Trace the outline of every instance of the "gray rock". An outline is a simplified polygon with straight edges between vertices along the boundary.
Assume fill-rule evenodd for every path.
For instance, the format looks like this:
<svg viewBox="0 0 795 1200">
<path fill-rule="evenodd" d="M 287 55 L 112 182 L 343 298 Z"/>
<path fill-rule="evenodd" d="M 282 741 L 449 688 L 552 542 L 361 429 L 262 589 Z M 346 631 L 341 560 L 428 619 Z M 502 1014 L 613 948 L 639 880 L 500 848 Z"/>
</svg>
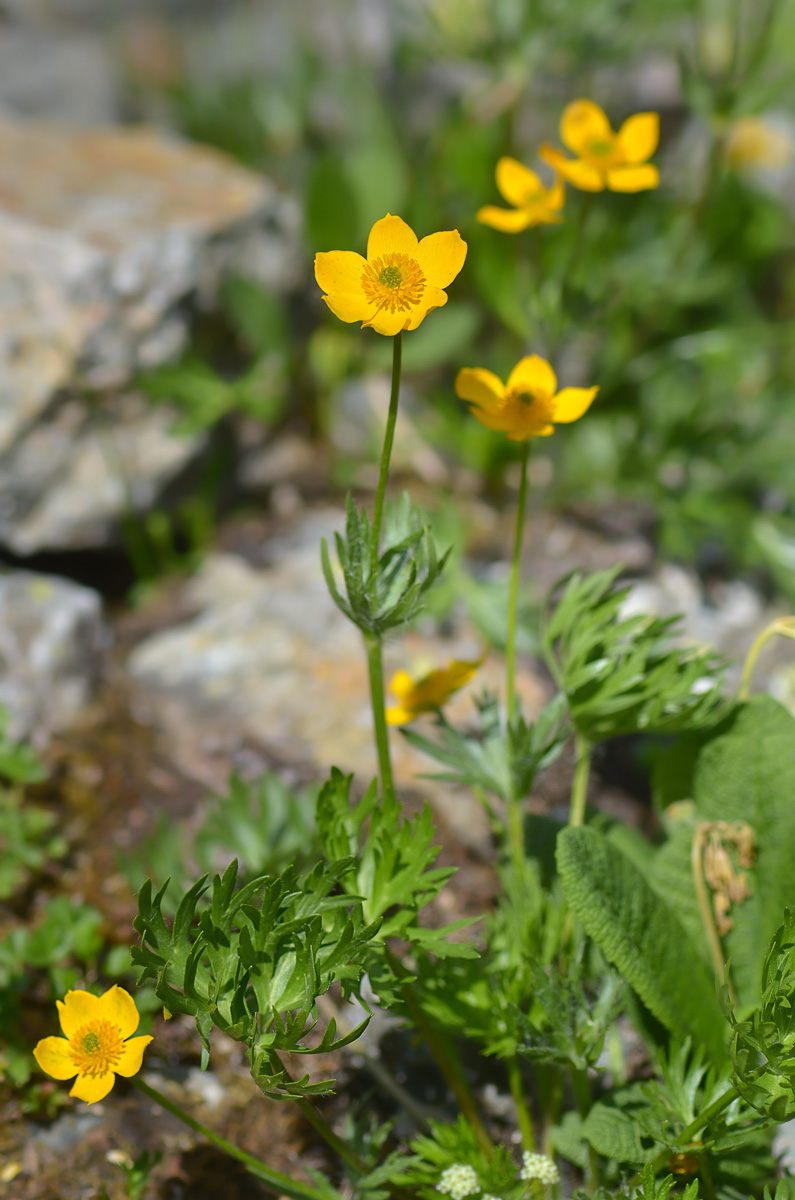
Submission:
<svg viewBox="0 0 795 1200">
<path fill-rule="evenodd" d="M 137 399 L 118 395 L 136 371 L 173 359 L 185 344 L 192 306 L 211 304 L 221 276 L 238 269 L 278 289 L 292 286 L 299 270 L 296 209 L 267 183 L 214 151 L 168 141 L 146 130 L 84 131 L 0 118 L 0 495 L 0 540 L 17 553 L 97 544 L 107 538 L 131 491 L 145 504 L 195 455 L 199 442 L 170 436 L 168 413 L 153 413 Z M 115 474 L 98 446 L 109 427 L 133 457 L 126 483 Z M 68 440 L 78 439 L 73 454 L 66 453 Z"/>
<path fill-rule="evenodd" d="M 103 615 L 101 598 L 95 591 L 60 578 L 21 571 L 0 574 L 0 703 L 9 714 L 9 735 L 15 739 L 31 739 L 38 745 L 44 745 L 51 734 L 68 726 L 90 700 L 101 670 L 103 653 L 109 643 L 109 631 Z"/>
</svg>

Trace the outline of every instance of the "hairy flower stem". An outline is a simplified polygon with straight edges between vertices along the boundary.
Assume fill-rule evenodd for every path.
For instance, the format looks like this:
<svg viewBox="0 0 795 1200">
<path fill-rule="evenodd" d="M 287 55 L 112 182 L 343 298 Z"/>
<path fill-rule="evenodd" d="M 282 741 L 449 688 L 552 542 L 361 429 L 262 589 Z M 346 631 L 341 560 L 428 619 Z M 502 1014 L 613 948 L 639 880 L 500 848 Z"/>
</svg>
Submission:
<svg viewBox="0 0 795 1200">
<path fill-rule="evenodd" d="M 483 1122 L 465 1076 L 460 1060 L 450 1039 L 443 1033 L 434 1029 L 426 1017 L 410 985 L 406 983 L 401 990 L 403 998 L 412 1015 L 419 1032 L 426 1042 L 440 1071 L 472 1129 L 479 1144 L 489 1158 L 493 1158 L 495 1152 L 494 1145 Z M 406 975 L 405 968 L 387 948 L 385 957 L 398 979 Z"/>
<path fill-rule="evenodd" d="M 326 1200 L 325 1193 L 308 1184 L 301 1183 L 273 1169 L 257 1158 L 240 1149 L 195 1119 L 177 1104 L 138 1077 L 134 1077 L 131 1081 L 142 1093 L 179 1119 L 187 1126 L 227 1154 L 241 1162 L 251 1174 L 261 1179 L 277 1194 L 289 1197 L 293 1200 Z"/>
<path fill-rule="evenodd" d="M 509 724 L 514 719 L 516 706 L 515 683 L 516 659 L 516 640 L 517 618 L 522 546 L 526 504 L 529 440 L 523 443 L 520 483 L 514 537 L 507 623 L 506 654 L 506 707 Z"/>
<path fill-rule="evenodd" d="M 389 742 L 385 711 L 383 675 L 382 640 L 376 636 L 365 636 L 365 643 L 367 658 L 372 710 L 382 794 L 385 799 L 395 797 Z"/>
<path fill-rule="evenodd" d="M 514 1054 L 506 1060 L 506 1065 L 510 1090 L 515 1106 L 517 1121 L 522 1137 L 522 1145 L 524 1150 L 531 1153 L 535 1151 L 535 1137 L 532 1119 L 518 1057 Z"/>
<path fill-rule="evenodd" d="M 763 647 L 770 638 L 777 634 L 795 640 L 795 616 L 774 619 L 756 638 L 749 651 L 745 661 L 737 697 L 740 702 L 745 701 L 749 698 L 751 681 L 758 657 Z"/>
<path fill-rule="evenodd" d="M 570 800 L 569 825 L 573 827 L 580 826 L 584 823 L 588 784 L 589 780 L 592 748 L 590 742 L 578 732 L 575 736 L 576 762 Z"/>
<path fill-rule="evenodd" d="M 375 573 L 377 569 L 385 494 L 393 443 L 398 407 L 401 374 L 402 352 L 402 331 L 393 337 L 393 357 L 390 401 L 381 455 L 371 531 L 371 570 Z"/>
<path fill-rule="evenodd" d="M 524 827 L 522 802 L 520 798 L 512 795 L 507 805 L 507 812 L 509 843 L 512 864 L 517 876 L 517 881 L 521 880 L 525 862 Z"/>
<path fill-rule="evenodd" d="M 377 588 L 379 567 L 380 539 L 386 489 L 399 401 L 402 355 L 402 332 L 393 337 L 393 357 L 390 402 L 383 442 L 371 529 L 370 557 L 371 585 L 373 589 Z M 395 798 L 388 734 L 385 715 L 383 672 L 382 639 L 378 636 L 365 636 L 372 711 L 382 794 L 384 798 Z"/>
</svg>

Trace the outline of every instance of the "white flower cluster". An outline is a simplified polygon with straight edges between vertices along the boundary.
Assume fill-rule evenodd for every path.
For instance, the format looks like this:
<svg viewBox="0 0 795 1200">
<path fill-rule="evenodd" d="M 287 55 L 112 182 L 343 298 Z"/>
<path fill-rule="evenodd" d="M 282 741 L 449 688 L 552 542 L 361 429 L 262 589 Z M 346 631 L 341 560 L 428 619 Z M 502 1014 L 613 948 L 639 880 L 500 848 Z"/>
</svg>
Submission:
<svg viewBox="0 0 795 1200">
<path fill-rule="evenodd" d="M 436 1186 L 438 1192 L 448 1195 L 454 1200 L 462 1200 L 466 1197 L 481 1191 L 481 1186 L 476 1170 L 470 1165 L 456 1163 L 444 1170 Z"/>
<path fill-rule="evenodd" d="M 520 1179 L 527 1181 L 538 1180 L 546 1184 L 557 1184 L 560 1179 L 559 1171 L 553 1160 L 545 1155 L 532 1153 L 525 1151 L 523 1155 L 523 1166 L 519 1174 Z"/>
</svg>

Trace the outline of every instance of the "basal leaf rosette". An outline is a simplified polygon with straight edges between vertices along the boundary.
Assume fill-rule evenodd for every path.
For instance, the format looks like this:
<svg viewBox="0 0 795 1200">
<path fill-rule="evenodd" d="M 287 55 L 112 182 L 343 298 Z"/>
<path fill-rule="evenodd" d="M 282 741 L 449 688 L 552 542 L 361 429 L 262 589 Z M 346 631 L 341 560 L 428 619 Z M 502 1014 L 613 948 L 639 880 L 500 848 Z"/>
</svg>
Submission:
<svg viewBox="0 0 795 1200">
<path fill-rule="evenodd" d="M 315 277 L 324 294 L 323 299 L 334 314 L 345 323 L 359 322 L 386 336 L 393 336 L 403 331 L 416 329 L 430 312 L 446 304 L 448 298 L 445 290 L 462 270 L 468 247 L 456 230 L 433 233 L 419 240 L 411 227 L 398 216 L 388 214 L 372 227 L 368 240 L 366 258 L 354 251 L 334 251 L 317 253 L 315 260 Z"/>
<path fill-rule="evenodd" d="M 561 140 L 576 157 L 572 160 L 551 145 L 543 144 L 539 156 L 566 180 L 579 189 L 596 193 L 607 188 L 612 191 L 632 193 L 658 187 L 659 173 L 657 167 L 647 161 L 657 149 L 659 138 L 659 115 L 652 112 L 636 114 L 628 118 L 617 132 L 613 130 L 604 111 L 591 100 L 581 99 L 568 105 L 563 112 L 560 127 Z"/>
<path fill-rule="evenodd" d="M 116 1075 L 131 1077 L 140 1070 L 144 1051 L 153 1038 L 147 1035 L 132 1037 L 139 1025 L 140 1017 L 132 997 L 121 987 L 115 986 L 99 997 L 83 990 L 71 990 L 57 1004 L 63 1037 L 51 1036 L 39 1041 L 33 1052 L 40 1069 L 59 1081 L 77 1077 L 69 1094 L 90 1104 L 101 1100 L 112 1090 Z"/>
<path fill-rule="evenodd" d="M 567 388 L 557 391 L 557 378 L 550 364 L 537 355 L 522 358 L 504 383 L 491 371 L 484 368 L 465 368 L 459 371 L 455 383 L 456 394 L 469 404 L 473 415 L 486 427 L 505 434 L 511 441 L 524 441 L 535 436 L 551 436 L 556 424 L 573 422 L 586 413 L 599 389 L 595 386 L 590 388 Z"/>
</svg>

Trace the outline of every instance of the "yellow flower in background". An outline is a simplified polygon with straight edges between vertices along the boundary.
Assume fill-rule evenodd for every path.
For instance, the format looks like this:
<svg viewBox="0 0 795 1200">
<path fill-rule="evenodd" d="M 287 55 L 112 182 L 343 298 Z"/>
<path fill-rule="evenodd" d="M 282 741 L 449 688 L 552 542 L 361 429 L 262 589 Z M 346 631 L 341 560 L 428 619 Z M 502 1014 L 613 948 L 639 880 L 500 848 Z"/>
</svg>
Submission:
<svg viewBox="0 0 795 1200">
<path fill-rule="evenodd" d="M 506 232 L 518 232 L 541 223 L 559 223 L 563 221 L 561 213 L 565 198 L 565 185 L 558 175 L 550 188 L 546 189 L 537 174 L 512 157 L 505 156 L 498 161 L 495 174 L 497 187 L 504 199 L 514 207 L 512 211 L 494 206 L 484 206 L 477 212 L 477 220 L 491 227 Z"/>
<path fill-rule="evenodd" d="M 372 227 L 368 241 L 366 259 L 353 251 L 319 252 L 315 258 L 315 277 L 324 294 L 323 299 L 336 316 L 347 323 L 360 321 L 382 335 L 394 335 L 404 330 L 416 329 L 428 313 L 446 304 L 448 296 L 444 290 L 455 278 L 463 267 L 468 247 L 456 230 L 432 234 L 419 241 L 413 231 L 400 217 L 388 214 Z"/>
<path fill-rule="evenodd" d="M 750 115 L 739 119 L 731 125 L 726 136 L 725 149 L 727 163 L 733 169 L 738 170 L 758 168 L 775 168 L 783 166 L 791 159 L 793 150 L 792 142 L 784 132 L 773 128 L 762 119 Z"/>
<path fill-rule="evenodd" d="M 471 406 L 472 414 L 488 428 L 506 434 L 510 441 L 523 441 L 536 436 L 548 436 L 554 433 L 554 424 L 574 422 L 588 410 L 599 388 L 566 388 L 558 392 L 556 375 L 550 364 L 537 355 L 522 358 L 514 368 L 505 384 L 492 372 L 483 368 L 465 368 L 459 371 L 455 383 L 456 394 Z"/>
<path fill-rule="evenodd" d="M 389 691 L 398 699 L 398 704 L 385 710 L 388 724 L 401 725 L 413 721 L 418 715 L 435 711 L 441 708 L 451 695 L 471 680 L 486 657 L 485 651 L 483 656 L 476 661 L 451 660 L 446 667 L 433 670 L 416 681 L 405 671 L 401 670 L 395 673 L 389 685 Z"/>
<path fill-rule="evenodd" d="M 628 118 L 617 133 L 613 131 L 606 114 L 591 100 L 582 99 L 569 104 L 563 112 L 560 127 L 560 138 L 576 157 L 572 160 L 550 145 L 543 144 L 539 156 L 576 187 L 584 191 L 597 192 L 606 188 L 618 192 L 634 192 L 658 187 L 659 175 L 656 166 L 647 162 L 658 146 L 659 136 L 659 116 L 655 113 L 640 113 Z"/>
<path fill-rule="evenodd" d="M 43 1071 L 56 1079 L 65 1080 L 78 1076 L 69 1094 L 90 1104 L 103 1099 L 113 1087 L 116 1074 L 131 1078 L 141 1069 L 143 1051 L 152 1040 L 151 1036 L 130 1037 L 138 1027 L 140 1018 L 132 997 L 122 987 L 114 986 L 100 997 L 83 990 L 70 990 L 62 1002 L 58 1001 L 59 1018 L 64 1037 L 51 1036 L 39 1041 L 33 1052 L 37 1063 Z"/>
</svg>

